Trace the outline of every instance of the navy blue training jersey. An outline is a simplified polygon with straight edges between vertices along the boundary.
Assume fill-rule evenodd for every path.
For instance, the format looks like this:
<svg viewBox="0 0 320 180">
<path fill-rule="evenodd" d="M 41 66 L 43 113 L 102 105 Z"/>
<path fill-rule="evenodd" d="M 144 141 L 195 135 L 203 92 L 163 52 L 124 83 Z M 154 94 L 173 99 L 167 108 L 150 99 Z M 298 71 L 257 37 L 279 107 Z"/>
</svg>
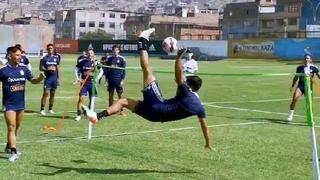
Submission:
<svg viewBox="0 0 320 180">
<path fill-rule="evenodd" d="M 59 54 L 49 55 L 48 54 L 44 56 L 40 61 L 40 63 L 45 67 L 43 68 L 47 69 L 52 66 L 57 69 L 59 65 L 61 60 L 61 56 Z M 51 71 L 47 70 L 45 71 L 44 71 L 46 78 L 49 78 L 51 76 L 56 76 L 57 78 L 57 71 Z"/>
<path fill-rule="evenodd" d="M 318 67 L 312 64 L 310 66 L 310 73 L 311 77 L 314 77 L 314 75 L 319 73 L 319 71 Z M 304 77 L 303 76 L 299 76 L 298 87 L 303 88 L 305 87 L 304 81 Z M 308 68 L 304 65 L 301 65 L 297 67 L 296 72 L 297 73 L 305 73 L 305 68 Z"/>
<path fill-rule="evenodd" d="M 177 87 L 177 93 L 175 97 L 171 99 L 161 101 L 156 99 L 158 99 L 163 97 L 155 98 L 151 97 L 158 93 L 154 93 L 154 91 L 160 92 L 160 89 L 154 89 L 154 87 L 148 88 L 144 90 L 144 99 L 138 106 L 135 113 L 151 121 L 160 122 L 164 122 L 178 120 L 183 119 L 190 116 L 196 115 L 200 118 L 206 118 L 205 110 L 197 94 L 193 92 L 188 85 L 185 83 Z M 157 95 L 160 96 L 162 95 Z"/>
<path fill-rule="evenodd" d="M 2 89 L 3 93 L 3 107 L 5 111 L 10 110 L 21 110 L 25 108 L 25 88 L 26 80 L 31 80 L 33 77 L 30 70 L 24 65 L 19 65 L 16 67 L 12 67 L 8 62 L 8 64 L 0 69 L 0 81 L 2 81 L 3 85 Z"/>
<path fill-rule="evenodd" d="M 78 69 L 78 71 L 81 75 L 81 79 L 84 80 L 86 79 L 86 76 L 88 76 L 86 83 L 86 84 L 91 83 L 92 83 L 94 75 L 93 70 L 94 70 L 94 66 L 97 62 L 96 60 L 92 60 L 88 58 L 85 58 L 83 59 L 79 62 L 78 62 L 76 66 Z"/>
<path fill-rule="evenodd" d="M 25 65 L 28 66 L 30 62 L 29 61 L 29 60 L 26 55 L 21 55 L 21 59 L 20 62 Z"/>
<path fill-rule="evenodd" d="M 108 66 L 124 68 L 126 67 L 126 62 L 124 57 L 120 56 L 111 56 L 107 58 L 107 60 L 106 65 Z M 122 80 L 126 77 L 125 76 L 126 73 L 124 69 L 121 69 L 107 68 L 107 75 L 108 79 L 118 79 Z"/>
</svg>

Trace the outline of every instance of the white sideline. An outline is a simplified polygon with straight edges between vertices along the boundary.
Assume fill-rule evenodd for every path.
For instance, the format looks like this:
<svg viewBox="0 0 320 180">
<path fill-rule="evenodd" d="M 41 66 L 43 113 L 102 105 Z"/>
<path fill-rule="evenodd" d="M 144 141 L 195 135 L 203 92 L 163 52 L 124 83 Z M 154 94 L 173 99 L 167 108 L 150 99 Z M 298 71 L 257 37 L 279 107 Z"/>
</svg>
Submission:
<svg viewBox="0 0 320 180">
<path fill-rule="evenodd" d="M 100 135 L 96 136 L 92 136 L 92 138 L 110 137 L 121 136 L 130 135 L 145 134 L 149 134 L 161 132 L 169 132 L 176 131 L 191 130 L 199 127 L 185 127 L 183 128 L 177 128 L 158 130 L 141 131 L 135 132 L 127 132 L 114 134 Z M 62 138 L 46 139 L 30 141 L 19 141 L 16 143 L 21 144 L 25 144 L 40 143 L 55 142 L 59 141 L 78 140 L 88 140 L 86 135 L 82 137 Z M 270 122 L 265 122 L 259 121 L 261 122 L 249 122 L 241 123 L 221 124 L 207 126 L 210 128 L 219 127 L 238 126 L 243 126 L 259 124 L 265 124 Z M 6 145 L 6 143 L 1 143 L 0 145 Z"/>
</svg>

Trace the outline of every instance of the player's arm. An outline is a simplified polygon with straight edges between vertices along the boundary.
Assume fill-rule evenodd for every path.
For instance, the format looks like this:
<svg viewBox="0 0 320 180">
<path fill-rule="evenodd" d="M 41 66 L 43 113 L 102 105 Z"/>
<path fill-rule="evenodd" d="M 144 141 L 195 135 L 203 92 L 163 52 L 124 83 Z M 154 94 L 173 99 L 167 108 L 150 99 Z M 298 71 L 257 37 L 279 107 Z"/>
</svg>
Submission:
<svg viewBox="0 0 320 180">
<path fill-rule="evenodd" d="M 33 78 L 29 80 L 32 84 L 39 84 L 45 77 L 44 73 L 40 73 L 38 77 L 37 78 Z"/>
<path fill-rule="evenodd" d="M 43 58 L 42 60 L 41 58 L 39 66 L 39 71 L 43 71 L 43 72 L 47 70 L 44 66 L 43 62 Z"/>
<path fill-rule="evenodd" d="M 96 81 L 99 81 L 99 78 L 100 80 L 103 75 L 103 71 L 104 72 L 102 67 L 101 67 L 97 69 L 99 70 L 99 72 L 98 77 L 97 75 Z"/>
<path fill-rule="evenodd" d="M 177 85 L 180 85 L 184 83 L 183 72 L 183 62 L 182 57 L 184 53 L 187 50 L 183 49 L 179 49 L 177 55 L 175 63 L 175 78 Z"/>
<path fill-rule="evenodd" d="M 124 69 L 123 68 L 121 76 L 122 84 L 124 80 L 126 75 L 126 70 Z M 125 59 L 123 59 L 122 66 L 120 67 L 125 68 L 126 68 L 126 63 Z"/>
<path fill-rule="evenodd" d="M 205 148 L 207 148 L 211 150 L 212 150 L 211 143 L 211 141 L 209 129 L 206 122 L 204 118 L 199 118 L 199 122 L 201 126 L 202 131 L 205 139 Z"/>
<path fill-rule="evenodd" d="M 292 84 L 290 88 L 290 91 L 292 91 L 292 90 L 296 84 L 299 78 L 300 77 L 296 75 L 296 77 L 295 75 L 292 81 Z"/>
</svg>

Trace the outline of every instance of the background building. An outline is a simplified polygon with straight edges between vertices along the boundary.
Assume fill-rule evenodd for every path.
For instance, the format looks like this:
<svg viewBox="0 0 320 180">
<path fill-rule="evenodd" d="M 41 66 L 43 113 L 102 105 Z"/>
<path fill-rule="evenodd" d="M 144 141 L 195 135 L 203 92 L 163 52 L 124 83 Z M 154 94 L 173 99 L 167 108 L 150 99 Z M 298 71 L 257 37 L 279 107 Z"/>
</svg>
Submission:
<svg viewBox="0 0 320 180">
<path fill-rule="evenodd" d="M 284 37 L 297 38 L 305 36 L 305 26 L 301 26 L 302 9 L 305 2 L 301 0 L 272 0 L 268 1 L 264 0 L 256 0 L 255 2 L 235 3 L 227 4 L 224 10 L 223 21 L 223 35 L 224 39 L 231 38 L 241 38 L 260 37 L 277 38 Z"/>
<path fill-rule="evenodd" d="M 113 35 L 113 39 L 126 39 L 126 32 L 124 29 L 124 23 L 126 19 L 129 15 L 134 15 L 135 13 L 126 12 L 118 11 L 113 11 L 91 10 L 63 10 L 56 12 L 55 25 L 56 28 L 55 33 L 55 38 L 60 39 L 60 38 L 67 39 L 79 39 L 84 33 L 91 32 L 97 32 L 98 30 L 102 30 L 109 34 Z"/>
</svg>

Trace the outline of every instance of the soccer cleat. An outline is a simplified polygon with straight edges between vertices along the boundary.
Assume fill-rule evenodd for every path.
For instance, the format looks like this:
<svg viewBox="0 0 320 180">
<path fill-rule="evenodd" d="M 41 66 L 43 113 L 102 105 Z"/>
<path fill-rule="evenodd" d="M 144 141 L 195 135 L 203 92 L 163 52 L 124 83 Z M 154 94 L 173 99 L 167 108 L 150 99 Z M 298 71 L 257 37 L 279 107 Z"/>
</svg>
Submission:
<svg viewBox="0 0 320 180">
<path fill-rule="evenodd" d="M 46 114 L 44 110 L 41 110 L 40 113 L 40 115 L 45 116 Z"/>
<path fill-rule="evenodd" d="M 12 156 L 9 157 L 9 161 L 12 162 L 13 162 L 19 159 L 19 155 L 14 153 L 10 155 Z"/>
<path fill-rule="evenodd" d="M 97 113 L 89 109 L 84 105 L 82 105 L 83 110 L 85 115 L 86 115 L 88 120 L 94 124 L 98 121 L 97 117 Z"/>
<path fill-rule="evenodd" d="M 292 122 L 293 118 L 293 116 L 290 116 L 287 118 L 288 122 Z"/>
<path fill-rule="evenodd" d="M 151 34 L 155 31 L 155 28 L 152 28 L 148 29 L 144 31 L 137 33 L 137 37 L 139 38 L 143 38 L 147 40 L 148 42 L 149 40 L 149 38 Z"/>
<path fill-rule="evenodd" d="M 77 118 L 76 116 L 75 121 L 80 121 L 81 119 L 81 115 L 77 115 Z"/>
<path fill-rule="evenodd" d="M 47 111 L 51 114 L 55 114 L 56 113 L 52 110 Z"/>
</svg>

